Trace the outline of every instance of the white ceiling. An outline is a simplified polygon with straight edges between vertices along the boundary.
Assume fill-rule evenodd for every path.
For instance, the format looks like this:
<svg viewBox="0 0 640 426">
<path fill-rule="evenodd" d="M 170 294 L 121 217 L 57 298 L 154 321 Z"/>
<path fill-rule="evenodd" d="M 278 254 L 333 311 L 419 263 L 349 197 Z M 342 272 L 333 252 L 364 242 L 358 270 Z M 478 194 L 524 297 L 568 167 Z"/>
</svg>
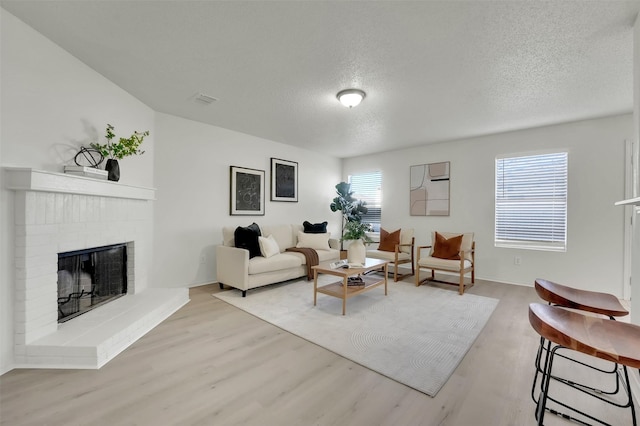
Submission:
<svg viewBox="0 0 640 426">
<path fill-rule="evenodd" d="M 632 111 L 632 27 L 640 6 L 640 1 L 298 1 L 20 1 L 0 1 L 4 8 L 155 110 L 339 157 L 346 157 L 462 138 Z M 335 94 L 345 88 L 360 88 L 368 94 L 361 105 L 350 110 L 338 104 Z M 200 92 L 219 99 L 208 106 L 193 99 Z"/>
</svg>

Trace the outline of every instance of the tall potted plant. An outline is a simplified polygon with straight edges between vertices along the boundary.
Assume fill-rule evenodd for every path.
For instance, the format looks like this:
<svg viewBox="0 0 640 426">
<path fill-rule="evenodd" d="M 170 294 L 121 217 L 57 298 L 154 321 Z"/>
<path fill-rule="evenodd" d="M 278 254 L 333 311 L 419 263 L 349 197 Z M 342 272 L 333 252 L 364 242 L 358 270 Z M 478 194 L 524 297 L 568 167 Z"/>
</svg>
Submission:
<svg viewBox="0 0 640 426">
<path fill-rule="evenodd" d="M 367 213 L 366 203 L 353 197 L 353 193 L 350 189 L 350 184 L 345 182 L 340 182 L 335 186 L 337 195 L 332 201 L 330 207 L 333 212 L 340 211 L 342 215 L 341 226 L 341 235 L 345 236 L 345 227 L 348 223 L 353 222 L 360 223 L 362 220 L 362 215 Z M 343 248 L 342 242 L 344 238 L 341 238 L 341 251 Z"/>
<path fill-rule="evenodd" d="M 149 131 L 141 132 L 136 131 L 128 138 L 119 138 L 117 142 L 112 141 L 115 137 L 114 128 L 111 124 L 107 124 L 106 133 L 107 144 L 92 143 L 90 146 L 100 152 L 107 160 L 105 168 L 108 172 L 108 180 L 114 181 L 118 181 L 120 177 L 120 172 L 118 160 L 131 155 L 140 155 L 145 152 L 138 149 L 145 137 L 149 135 Z"/>
</svg>

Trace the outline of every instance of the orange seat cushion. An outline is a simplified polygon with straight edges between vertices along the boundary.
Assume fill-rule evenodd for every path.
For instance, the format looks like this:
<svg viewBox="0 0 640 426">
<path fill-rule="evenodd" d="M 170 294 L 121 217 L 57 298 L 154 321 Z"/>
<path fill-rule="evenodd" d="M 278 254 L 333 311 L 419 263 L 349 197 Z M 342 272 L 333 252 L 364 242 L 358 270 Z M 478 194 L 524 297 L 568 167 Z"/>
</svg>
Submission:
<svg viewBox="0 0 640 426">
<path fill-rule="evenodd" d="M 400 229 L 397 230 L 391 233 L 387 232 L 385 229 L 381 228 L 380 235 L 380 241 L 379 245 L 378 250 L 382 251 L 386 251 L 395 252 L 395 248 L 397 244 L 400 244 Z"/>
<path fill-rule="evenodd" d="M 432 256 L 443 259 L 454 260 L 460 260 L 459 252 L 462 241 L 463 235 L 452 237 L 448 239 L 436 232 L 435 235 L 435 242 Z"/>
</svg>

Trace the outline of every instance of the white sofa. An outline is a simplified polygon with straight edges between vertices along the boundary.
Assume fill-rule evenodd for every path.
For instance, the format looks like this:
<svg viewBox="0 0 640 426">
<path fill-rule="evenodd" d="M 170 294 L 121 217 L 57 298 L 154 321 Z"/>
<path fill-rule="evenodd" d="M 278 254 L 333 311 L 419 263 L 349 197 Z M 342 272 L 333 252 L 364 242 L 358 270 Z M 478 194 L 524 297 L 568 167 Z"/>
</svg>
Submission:
<svg viewBox="0 0 640 426">
<path fill-rule="evenodd" d="M 216 247 L 217 278 L 221 289 L 225 285 L 239 289 L 245 298 L 247 290 L 266 285 L 306 276 L 307 272 L 306 259 L 302 253 L 284 251 L 288 248 L 298 245 L 298 234 L 303 232 L 302 225 L 285 224 L 287 225 L 260 226 L 261 234 L 264 238 L 272 235 L 279 247 L 279 253 L 269 257 L 257 256 L 250 259 L 248 250 L 235 247 L 234 235 L 235 227 L 223 227 L 223 244 Z M 330 239 L 327 234 L 305 234 L 302 239 L 317 239 L 324 235 L 328 240 L 328 249 L 315 248 L 320 262 L 340 259 L 339 241 L 335 239 Z"/>
</svg>

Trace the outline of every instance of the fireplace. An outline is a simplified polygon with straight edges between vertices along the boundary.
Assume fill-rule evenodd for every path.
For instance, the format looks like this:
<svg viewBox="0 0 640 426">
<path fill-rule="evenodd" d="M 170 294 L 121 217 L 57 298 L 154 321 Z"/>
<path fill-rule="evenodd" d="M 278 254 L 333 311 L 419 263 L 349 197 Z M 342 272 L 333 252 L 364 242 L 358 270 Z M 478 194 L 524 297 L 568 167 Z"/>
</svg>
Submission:
<svg viewBox="0 0 640 426">
<path fill-rule="evenodd" d="M 127 249 L 126 244 L 112 245 L 68 252 L 58 254 L 58 279 L 57 283 L 58 297 L 58 322 L 62 323 L 126 294 L 127 290 Z"/>
<path fill-rule="evenodd" d="M 148 273 L 153 251 L 153 211 L 154 189 L 34 169 L 5 167 L 3 181 L 8 189 L 15 191 L 11 201 L 14 205 L 14 251 L 15 255 L 14 288 L 14 368 L 99 368 L 117 355 L 188 301 L 188 288 L 149 288 Z M 110 253 L 111 245 L 123 248 L 117 257 L 126 258 L 126 265 L 118 266 L 115 272 L 106 272 L 93 265 L 91 258 L 103 257 Z M 95 287 L 103 281 L 105 274 L 120 278 L 108 280 L 118 289 Z M 62 294 L 70 302 L 59 305 L 61 296 L 57 287 L 58 281 L 64 281 L 67 288 Z M 59 321 L 61 309 L 65 315 L 66 322 Z M 93 309 L 78 314 L 91 303 Z M 105 295 L 112 297 L 108 303 L 102 303 Z M 110 247 L 106 253 L 100 253 L 105 247 Z M 91 255 L 97 249 L 99 254 Z"/>
</svg>

